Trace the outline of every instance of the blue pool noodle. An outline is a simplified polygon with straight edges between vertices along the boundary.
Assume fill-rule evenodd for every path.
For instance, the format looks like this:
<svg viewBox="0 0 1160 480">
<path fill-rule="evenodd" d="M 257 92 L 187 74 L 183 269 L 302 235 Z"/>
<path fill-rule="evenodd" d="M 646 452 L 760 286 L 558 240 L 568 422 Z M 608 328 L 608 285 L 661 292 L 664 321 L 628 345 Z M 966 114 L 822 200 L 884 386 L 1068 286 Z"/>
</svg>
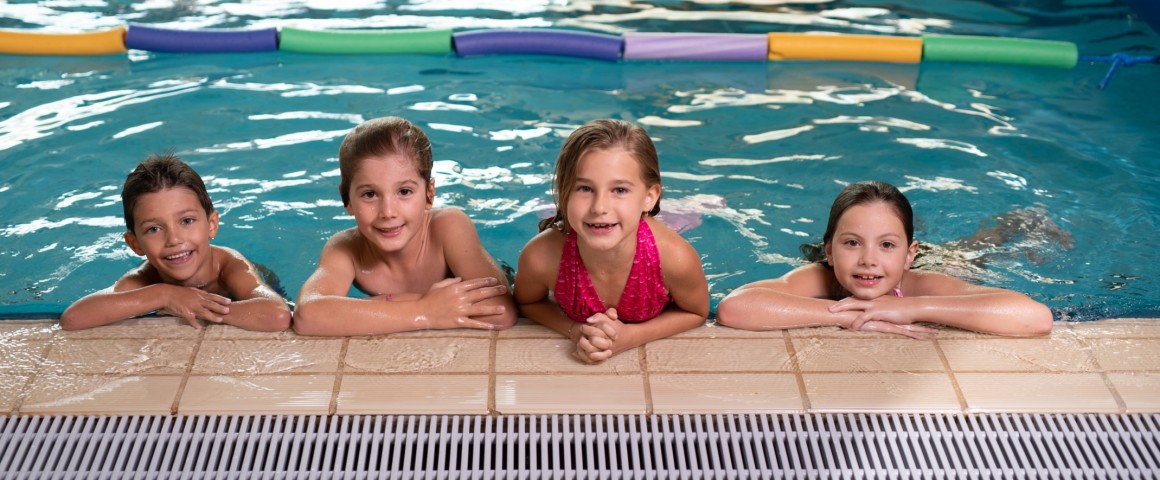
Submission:
<svg viewBox="0 0 1160 480">
<path fill-rule="evenodd" d="M 622 38 L 617 36 L 559 29 L 513 29 L 509 30 L 478 30 L 452 34 L 453 46 L 458 56 L 467 56 L 497 54 L 538 54 L 590 58 L 615 62 L 619 60 L 623 42 Z"/>
<path fill-rule="evenodd" d="M 137 24 L 130 24 L 125 39 L 126 48 L 156 52 L 179 53 L 243 52 L 272 51 L 277 50 L 277 28 L 243 30 L 239 29 L 220 29 L 186 30 L 166 29 Z"/>
</svg>

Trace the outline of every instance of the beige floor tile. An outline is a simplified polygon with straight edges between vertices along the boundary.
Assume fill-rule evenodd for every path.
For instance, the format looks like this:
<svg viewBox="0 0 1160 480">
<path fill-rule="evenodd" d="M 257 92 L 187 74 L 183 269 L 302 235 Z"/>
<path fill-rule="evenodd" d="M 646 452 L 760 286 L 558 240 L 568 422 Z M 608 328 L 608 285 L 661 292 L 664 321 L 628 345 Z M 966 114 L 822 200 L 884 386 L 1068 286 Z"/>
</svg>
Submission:
<svg viewBox="0 0 1160 480">
<path fill-rule="evenodd" d="M 229 325 L 219 324 L 221 325 L 209 325 L 205 327 L 205 332 L 204 339 L 209 340 L 227 340 L 231 339 L 242 340 L 288 340 L 297 338 L 298 336 L 293 330 L 289 329 L 278 332 L 270 332 L 252 331 Z"/>
<path fill-rule="evenodd" d="M 151 339 L 158 338 L 170 338 L 174 339 L 185 338 L 191 339 L 200 337 L 203 331 L 193 328 L 184 320 L 174 317 L 140 317 L 121 321 L 113 324 L 82 330 L 68 331 L 60 330 L 57 334 L 61 338 L 79 339 L 132 338 Z"/>
<path fill-rule="evenodd" d="M 195 342 L 189 339 L 178 340 L 172 339 L 85 339 L 60 339 L 51 348 L 46 358 L 44 370 L 62 374 L 172 375 L 181 375 L 185 373 L 191 361 Z"/>
<path fill-rule="evenodd" d="M 178 406 L 178 413 L 185 415 L 208 414 L 270 414 L 327 415 L 334 390 L 335 377 L 331 374 L 314 375 L 229 377 L 225 376 L 192 376 L 188 379 Z"/>
<path fill-rule="evenodd" d="M 730 413 L 759 413 L 802 412 L 803 406 L 797 382 L 794 374 L 754 374 L 729 373 L 725 374 L 649 374 L 649 382 L 655 414 Z"/>
<path fill-rule="evenodd" d="M 18 374 L 8 371 L 2 371 L 0 374 L 0 416 L 13 412 L 17 402 L 21 396 L 28 381 L 28 375 Z"/>
<path fill-rule="evenodd" d="M 135 415 L 169 415 L 181 381 L 182 376 L 129 376 L 79 375 L 39 375 L 29 387 L 28 394 L 20 408 L 20 414 Z"/>
<path fill-rule="evenodd" d="M 369 339 L 353 339 L 349 341 L 345 362 L 344 372 L 373 372 L 380 373 L 415 372 L 488 373 L 490 339 L 468 338 L 397 338 L 392 336 Z"/>
<path fill-rule="evenodd" d="M 16 339 L 38 340 L 45 341 L 50 339 L 53 335 L 55 331 L 59 330 L 56 321 L 33 321 L 11 320 L 0 321 L 0 344 L 7 340 Z"/>
<path fill-rule="evenodd" d="M 342 379 L 337 402 L 337 415 L 410 414 L 483 415 L 488 414 L 488 398 L 489 378 L 487 374 L 411 375 L 357 375 L 345 374 Z"/>
<path fill-rule="evenodd" d="M 591 365 L 583 363 L 572 356 L 576 346 L 562 336 L 551 338 L 498 339 L 496 349 L 496 373 L 574 373 L 597 374 L 623 374 L 640 372 L 639 349 L 634 349 L 620 353 L 601 363 Z"/>
<path fill-rule="evenodd" d="M 642 414 L 646 411 L 643 379 L 639 374 L 620 375 L 497 375 L 495 391 L 496 410 L 502 414 Z"/>
<path fill-rule="evenodd" d="M 40 370 L 44 362 L 44 357 L 48 349 L 48 339 L 19 335 L 0 337 L 0 364 L 7 373 L 18 374 L 29 376 Z"/>
<path fill-rule="evenodd" d="M 401 332 L 388 335 L 393 338 L 439 338 L 446 337 L 469 338 L 491 338 L 493 331 L 487 330 L 463 328 L 457 329 L 435 330 L 419 330 L 408 332 Z"/>
<path fill-rule="evenodd" d="M 994 338 L 975 340 L 939 340 L 939 345 L 945 355 L 953 371 L 960 372 L 1091 372 L 1098 370 L 1089 353 L 1089 349 L 1083 342 L 1071 335 L 1054 335 L 1050 337 L 1012 339 L 1014 338 Z"/>
<path fill-rule="evenodd" d="M 301 338 L 284 340 L 207 340 L 203 341 L 197 354 L 193 369 L 194 374 L 226 375 L 261 375 L 291 373 L 336 373 L 343 339 L 317 339 Z"/>
<path fill-rule="evenodd" d="M 1105 371 L 1139 371 L 1144 370 L 1160 372 L 1160 339 L 1137 339 L 1093 339 L 1089 340 L 1098 363 Z"/>
<path fill-rule="evenodd" d="M 1083 412 L 1110 413 L 1118 411 L 1118 405 L 1100 374 L 1091 373 L 1054 374 L 1050 373 L 956 373 L 956 379 L 966 400 L 969 412 L 1031 412 L 1054 413 Z"/>
<path fill-rule="evenodd" d="M 517 320 L 516 324 L 510 328 L 498 331 L 497 334 L 499 339 L 524 338 L 563 338 L 563 335 L 539 324 L 532 320 L 522 317 Z"/>
<path fill-rule="evenodd" d="M 907 412 L 959 412 L 961 408 L 948 374 L 938 373 L 807 373 L 802 375 L 812 411 Z"/>
<path fill-rule="evenodd" d="M 793 338 L 795 357 L 802 372 L 910 372 L 941 373 L 946 371 L 933 342 L 908 338 L 879 338 Z"/>
<path fill-rule="evenodd" d="M 1139 338 L 1160 338 L 1160 319 L 1152 318 L 1142 318 L 1138 319 L 1111 319 L 1083 322 L 1067 322 L 1073 331 L 1088 338 L 1120 338 L 1124 337 Z"/>
<path fill-rule="evenodd" d="M 1143 412 L 1160 413 L 1160 373 L 1111 373 L 1107 375 L 1125 403 L 1128 413 L 1136 413 Z"/>
<path fill-rule="evenodd" d="M 753 339 L 720 338 L 718 339 L 664 339 L 652 342 L 646 346 L 648 362 L 648 370 L 653 373 L 753 372 L 791 372 L 792 368 L 786 348 L 784 338 Z"/>
</svg>

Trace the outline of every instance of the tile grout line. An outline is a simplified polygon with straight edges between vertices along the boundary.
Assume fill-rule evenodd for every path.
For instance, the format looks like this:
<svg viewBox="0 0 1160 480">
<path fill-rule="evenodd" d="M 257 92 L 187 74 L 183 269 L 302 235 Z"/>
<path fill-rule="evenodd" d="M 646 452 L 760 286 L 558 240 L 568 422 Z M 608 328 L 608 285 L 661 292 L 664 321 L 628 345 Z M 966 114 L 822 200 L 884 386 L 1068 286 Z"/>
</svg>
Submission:
<svg viewBox="0 0 1160 480">
<path fill-rule="evenodd" d="M 58 332 L 53 332 L 41 348 L 41 362 L 32 374 L 29 375 L 22 388 L 20 394 L 15 400 L 9 414 L 13 416 L 17 415 L 23 407 L 23 404 L 31 393 L 32 386 L 43 370 L 47 365 L 46 361 L 51 352 L 56 340 Z"/>
<path fill-rule="evenodd" d="M 812 409 L 812 405 L 805 384 L 803 375 L 797 357 L 796 350 L 793 344 L 793 339 L 788 330 L 782 330 L 784 345 L 787 352 L 790 363 L 790 367 L 795 377 L 799 392 L 803 413 L 808 412 Z"/>
<path fill-rule="evenodd" d="M 177 415 L 180 410 L 180 401 L 183 397 L 189 379 L 191 375 L 207 331 L 209 327 L 202 327 L 194 342 L 194 345 L 190 355 L 189 361 L 183 374 L 180 381 L 170 408 L 170 415 Z"/>
<path fill-rule="evenodd" d="M 949 379 L 959 404 L 960 412 L 964 414 L 968 413 L 968 404 L 954 371 L 949 364 L 949 360 L 946 356 L 937 338 L 932 338 L 931 341 Z"/>
<path fill-rule="evenodd" d="M 345 360 L 349 346 L 350 338 L 343 338 L 340 348 L 335 374 L 335 377 L 332 389 L 332 396 L 328 406 L 328 415 L 334 415 L 337 413 L 338 401 L 345 368 Z"/>
<path fill-rule="evenodd" d="M 486 403 L 485 407 L 488 415 L 500 415 L 497 409 L 496 393 L 497 379 L 497 356 L 499 331 L 492 331 L 489 340 L 488 365 L 488 382 Z"/>
<path fill-rule="evenodd" d="M 647 344 L 643 344 L 639 347 L 638 356 L 638 360 L 640 367 L 640 372 L 642 379 L 642 383 L 645 405 L 645 416 L 652 416 L 654 412 L 654 405 L 651 390 L 651 384 L 649 375 L 647 355 Z"/>
<path fill-rule="evenodd" d="M 1118 413 L 1126 414 L 1128 411 L 1126 403 L 1105 370 L 1099 362 L 1094 352 L 1095 348 L 1085 335 L 1081 335 L 1073 329 L 1069 329 L 1075 338 L 1086 348 L 1088 357 L 1097 370 L 1101 379 L 1111 394 L 1118 408 Z"/>
</svg>

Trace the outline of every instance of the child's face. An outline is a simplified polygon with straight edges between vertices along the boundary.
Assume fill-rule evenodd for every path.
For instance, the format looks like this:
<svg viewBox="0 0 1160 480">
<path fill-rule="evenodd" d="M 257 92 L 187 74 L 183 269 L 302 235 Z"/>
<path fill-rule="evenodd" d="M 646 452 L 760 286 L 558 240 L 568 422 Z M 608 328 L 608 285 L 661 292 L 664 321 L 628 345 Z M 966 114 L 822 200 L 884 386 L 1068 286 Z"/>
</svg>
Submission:
<svg viewBox="0 0 1160 480">
<path fill-rule="evenodd" d="M 213 280 L 215 273 L 212 268 L 212 252 L 210 241 L 217 233 L 219 218 L 216 211 L 207 215 L 194 192 L 185 187 L 174 187 L 142 195 L 137 201 L 133 211 L 135 222 L 132 232 L 125 233 L 125 240 L 136 254 L 145 256 L 166 283 L 199 287 Z"/>
<path fill-rule="evenodd" d="M 373 245 L 383 252 L 399 252 L 427 227 L 427 213 L 433 204 L 434 194 L 434 182 L 425 182 L 420 176 L 413 159 L 406 156 L 391 155 L 364 159 L 352 177 L 349 203 L 346 209 L 355 219 L 360 233 Z"/>
<path fill-rule="evenodd" d="M 871 202 L 850 207 L 839 218 L 832 241 L 825 246 L 827 256 L 840 285 L 858 299 L 869 300 L 888 294 L 901 283 L 905 271 L 909 269 L 917 249 L 917 241 L 907 245 L 905 231 L 902 222 L 892 207 L 883 202 Z"/>
<path fill-rule="evenodd" d="M 639 162 L 623 149 L 615 148 L 606 150 L 593 150 L 586 153 L 579 160 L 577 178 L 565 208 L 570 227 L 577 232 L 579 241 L 594 249 L 601 250 L 610 249 L 627 241 L 635 242 L 640 219 L 643 213 L 651 210 L 661 192 L 660 185 L 646 186 L 643 180 Z"/>
</svg>

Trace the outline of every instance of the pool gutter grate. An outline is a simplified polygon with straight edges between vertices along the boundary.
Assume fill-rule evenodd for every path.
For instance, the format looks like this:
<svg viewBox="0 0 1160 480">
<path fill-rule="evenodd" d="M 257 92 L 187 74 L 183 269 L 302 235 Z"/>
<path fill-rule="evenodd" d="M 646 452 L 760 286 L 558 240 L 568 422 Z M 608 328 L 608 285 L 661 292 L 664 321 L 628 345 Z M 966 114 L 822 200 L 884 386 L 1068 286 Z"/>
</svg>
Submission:
<svg viewBox="0 0 1160 480">
<path fill-rule="evenodd" d="M 411 476 L 491 478 L 496 477 L 587 477 L 612 478 L 698 477 L 767 478 L 771 476 L 910 477 L 1084 477 L 1099 476 L 1155 478 L 1160 472 L 1160 414 L 1099 415 L 998 414 L 976 415 L 835 413 L 829 414 L 734 415 L 361 416 L 32 416 L 0 417 L 0 470 L 5 478 L 73 477 L 150 478 L 181 476 L 365 477 L 367 473 L 407 472 Z"/>
</svg>

